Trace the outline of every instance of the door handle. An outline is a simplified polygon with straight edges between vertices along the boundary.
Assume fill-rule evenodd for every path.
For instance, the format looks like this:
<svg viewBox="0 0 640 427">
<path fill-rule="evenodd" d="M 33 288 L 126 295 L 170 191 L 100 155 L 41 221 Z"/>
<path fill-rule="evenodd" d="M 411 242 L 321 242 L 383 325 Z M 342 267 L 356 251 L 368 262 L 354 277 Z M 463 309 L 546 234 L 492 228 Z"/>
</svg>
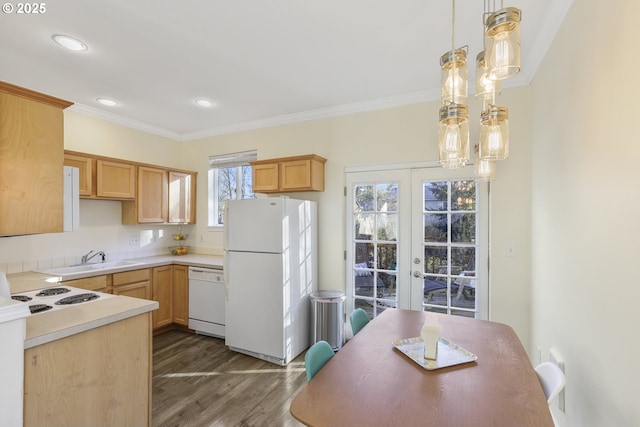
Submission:
<svg viewBox="0 0 640 427">
<path fill-rule="evenodd" d="M 417 278 L 423 278 L 423 274 L 419 271 L 418 272 L 417 270 L 413 272 L 413 276 Z"/>
</svg>

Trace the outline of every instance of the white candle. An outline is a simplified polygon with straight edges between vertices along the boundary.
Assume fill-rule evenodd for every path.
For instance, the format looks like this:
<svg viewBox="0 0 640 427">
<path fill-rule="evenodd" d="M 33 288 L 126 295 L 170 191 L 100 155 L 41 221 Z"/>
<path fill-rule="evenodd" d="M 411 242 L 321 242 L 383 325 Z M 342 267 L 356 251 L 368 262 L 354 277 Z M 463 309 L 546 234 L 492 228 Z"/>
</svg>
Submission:
<svg viewBox="0 0 640 427">
<path fill-rule="evenodd" d="M 432 321 L 427 317 L 421 331 L 421 336 L 424 343 L 424 358 L 426 359 L 437 360 L 437 350 L 438 342 L 440 338 L 442 329 L 440 324 Z"/>
</svg>

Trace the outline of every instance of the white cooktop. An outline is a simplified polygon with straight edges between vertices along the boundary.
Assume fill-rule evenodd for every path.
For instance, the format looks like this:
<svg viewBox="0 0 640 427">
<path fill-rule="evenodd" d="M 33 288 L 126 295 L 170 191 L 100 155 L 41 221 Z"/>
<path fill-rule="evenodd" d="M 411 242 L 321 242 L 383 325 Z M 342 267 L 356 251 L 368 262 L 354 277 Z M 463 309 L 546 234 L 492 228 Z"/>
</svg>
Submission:
<svg viewBox="0 0 640 427">
<path fill-rule="evenodd" d="M 41 312 L 30 314 L 33 315 L 37 315 L 75 306 L 82 304 L 86 304 L 114 297 L 114 295 L 68 286 L 61 285 L 42 289 L 19 293 L 13 294 L 12 297 L 21 296 L 25 296 L 32 299 L 24 303 L 29 305 L 44 304 L 51 307 L 51 308 Z M 97 298 L 75 304 L 61 305 L 55 303 L 65 298 L 80 294 L 94 294 L 98 296 Z M 52 295 L 37 295 L 44 291 L 51 289 L 61 289 L 69 289 L 68 292 Z"/>
</svg>

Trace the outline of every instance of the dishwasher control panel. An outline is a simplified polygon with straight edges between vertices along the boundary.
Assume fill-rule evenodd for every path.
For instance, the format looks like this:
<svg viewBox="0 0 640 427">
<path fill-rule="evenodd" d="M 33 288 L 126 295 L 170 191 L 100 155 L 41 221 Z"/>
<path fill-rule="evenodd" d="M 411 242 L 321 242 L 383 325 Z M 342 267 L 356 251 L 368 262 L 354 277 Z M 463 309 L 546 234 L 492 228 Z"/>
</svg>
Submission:
<svg viewBox="0 0 640 427">
<path fill-rule="evenodd" d="M 214 282 L 223 283 L 224 281 L 223 271 L 221 270 L 207 268 L 193 267 L 189 267 L 189 280 L 199 280 L 209 282 Z"/>
</svg>

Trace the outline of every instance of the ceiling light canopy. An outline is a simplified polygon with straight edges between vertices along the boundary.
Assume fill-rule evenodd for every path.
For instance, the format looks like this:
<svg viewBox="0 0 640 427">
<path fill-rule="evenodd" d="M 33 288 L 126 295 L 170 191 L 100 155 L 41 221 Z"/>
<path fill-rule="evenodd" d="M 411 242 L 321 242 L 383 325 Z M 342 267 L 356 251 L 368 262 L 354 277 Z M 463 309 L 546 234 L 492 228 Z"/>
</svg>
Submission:
<svg viewBox="0 0 640 427">
<path fill-rule="evenodd" d="M 108 106 L 115 106 L 119 104 L 118 102 L 112 99 L 108 98 L 100 97 L 102 98 L 97 98 L 96 101 L 103 105 Z"/>
<path fill-rule="evenodd" d="M 53 41 L 59 45 L 69 50 L 76 51 L 84 51 L 88 50 L 88 46 L 83 42 L 75 38 L 69 36 L 57 34 L 52 36 Z"/>
</svg>

